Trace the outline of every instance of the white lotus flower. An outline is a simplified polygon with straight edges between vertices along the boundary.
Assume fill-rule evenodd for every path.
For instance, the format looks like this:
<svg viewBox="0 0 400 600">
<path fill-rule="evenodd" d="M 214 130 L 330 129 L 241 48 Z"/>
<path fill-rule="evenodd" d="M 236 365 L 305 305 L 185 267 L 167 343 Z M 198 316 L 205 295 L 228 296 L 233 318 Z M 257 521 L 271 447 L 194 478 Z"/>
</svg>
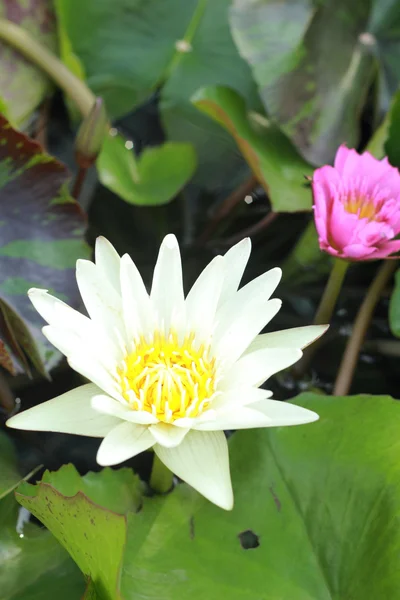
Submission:
<svg viewBox="0 0 400 600">
<path fill-rule="evenodd" d="M 223 430 L 301 424 L 316 420 L 318 415 L 301 407 L 270 399 L 271 393 L 258 387 L 271 376 L 296 362 L 302 355 L 301 349 L 324 333 L 326 326 L 311 326 L 261 335 L 257 335 L 279 310 L 281 302 L 270 298 L 282 276 L 278 267 L 262 275 L 237 291 L 250 253 L 250 240 L 244 240 L 229 250 L 225 256 L 218 256 L 204 269 L 185 299 L 183 290 L 180 251 L 175 235 L 167 235 L 161 245 L 149 296 L 135 264 L 127 254 L 121 258 L 105 238 L 99 237 L 96 244 L 96 264 L 82 259 L 77 262 L 77 282 L 90 319 L 41 289 L 30 289 L 29 296 L 35 307 L 48 324 L 42 330 L 48 340 L 66 356 L 71 367 L 92 382 L 12 417 L 6 425 L 19 429 L 61 432 L 103 438 L 96 457 L 99 465 L 116 465 L 151 447 L 166 466 L 211 501 L 225 509 L 231 509 L 233 505 L 227 442 Z"/>
</svg>

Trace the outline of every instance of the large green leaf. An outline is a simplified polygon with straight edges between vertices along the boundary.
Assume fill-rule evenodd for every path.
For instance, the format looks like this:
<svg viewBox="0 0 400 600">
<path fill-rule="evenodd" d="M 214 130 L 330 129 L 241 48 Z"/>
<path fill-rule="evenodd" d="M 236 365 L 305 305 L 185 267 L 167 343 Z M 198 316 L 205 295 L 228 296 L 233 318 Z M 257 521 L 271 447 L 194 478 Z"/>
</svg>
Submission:
<svg viewBox="0 0 400 600">
<path fill-rule="evenodd" d="M 292 600 L 308 600 L 400 598 L 400 573 L 397 567 L 400 544 L 400 473 L 399 452 L 400 404 L 388 397 L 364 396 L 337 398 L 306 394 L 295 399 L 297 403 L 320 413 L 319 423 L 299 427 L 240 432 L 234 435 L 230 447 L 235 506 L 233 513 L 225 513 L 204 500 L 195 501 L 184 485 L 169 496 L 138 552 L 133 532 L 135 518 L 131 517 L 122 581 L 122 590 L 125 600 L 144 596 L 164 599 L 185 598 L 218 600 L 222 597 L 238 600 L 245 598 Z"/>
<path fill-rule="evenodd" d="M 60 600 L 78 600 L 83 592 L 84 585 L 80 574 L 70 557 L 51 534 L 30 523 L 19 524 L 18 515 L 19 508 L 11 492 L 21 478 L 16 468 L 15 457 L 12 446 L 6 436 L 0 433 L 0 587 L 2 600 L 49 600 L 56 597 Z"/>
<path fill-rule="evenodd" d="M 129 4 L 124 0 L 85 0 L 56 0 L 55 4 L 60 26 L 69 40 L 69 48 L 62 59 L 69 62 L 72 56 L 77 56 L 84 68 L 88 84 L 96 94 L 103 97 L 112 118 L 129 112 L 156 90 L 160 89 L 160 107 L 162 119 L 169 141 L 190 142 L 195 146 L 201 168 L 199 175 L 208 187 L 222 186 L 223 180 L 230 180 L 242 163 L 233 142 L 220 128 L 195 110 L 189 100 L 197 89 L 206 85 L 231 85 L 254 105 L 258 103 L 256 89 L 249 67 L 239 56 L 231 37 L 227 17 L 230 0 L 168 0 L 135 0 Z"/>
<path fill-rule="evenodd" d="M 199 90 L 192 99 L 194 105 L 221 125 L 232 135 L 246 160 L 269 197 L 274 211 L 289 212 L 311 209 L 311 192 L 305 185 L 304 177 L 311 174 L 311 168 L 299 155 L 290 142 L 279 129 L 263 119 L 257 123 L 250 121 L 243 98 L 232 89 L 221 87 L 210 87 Z"/>
<path fill-rule="evenodd" d="M 266 109 L 271 116 L 276 118 L 307 159 L 316 164 L 331 162 L 338 146 L 344 142 L 356 147 L 359 137 L 360 129 L 359 116 L 376 68 L 376 55 L 379 59 L 385 88 L 395 91 L 400 79 L 399 57 L 400 47 L 399 23 L 400 7 L 398 0 L 355 0 L 350 3 L 345 0 L 284 0 L 278 3 L 272 0 L 235 0 L 231 13 L 232 32 L 241 54 L 251 65 Z"/>
<path fill-rule="evenodd" d="M 42 71 L 23 58 L 20 54 L 4 43 L 0 41 L 0 87 L 2 99 L 6 106 L 8 118 L 15 123 L 23 125 L 34 110 L 40 103 L 49 90 L 49 81 Z M 52 50 L 56 52 L 57 42 L 55 28 L 55 18 L 51 0 L 0 0 L 0 18 L 8 19 L 26 29 L 43 44 Z"/>
<path fill-rule="evenodd" d="M 139 157 L 135 158 L 131 149 L 127 149 L 126 142 L 120 135 L 113 137 L 107 136 L 97 163 L 100 178 L 103 184 L 108 187 L 126 201 L 131 204 L 152 206 L 166 203 L 173 199 L 193 175 L 196 167 L 196 158 L 194 148 L 189 144 L 168 142 L 159 146 L 145 149 Z"/>
<path fill-rule="evenodd" d="M 400 544 L 400 468 L 399 455 L 400 403 L 388 397 L 363 396 L 336 398 L 304 393 L 296 399 L 296 403 L 318 412 L 321 421 L 306 426 L 238 432 L 229 441 L 235 504 L 233 512 L 225 512 L 211 504 L 186 485 L 179 486 L 168 497 L 147 499 L 138 513 L 125 506 L 126 514 L 109 513 L 110 501 L 104 501 L 108 508 L 101 508 L 81 494 L 71 498 L 60 493 L 64 475 L 50 474 L 46 482 L 34 488 L 25 484 L 18 496 L 20 502 L 34 512 L 70 550 L 86 575 L 93 574 L 87 598 L 106 598 L 175 600 L 181 598 L 219 600 L 223 597 L 238 600 L 246 598 L 292 600 L 361 600 L 383 598 L 400 599 L 400 572 L 397 567 Z M 116 495 L 120 485 L 116 480 L 109 493 Z M 115 563 L 122 558 L 122 569 Z"/>
<path fill-rule="evenodd" d="M 39 330 L 43 322 L 25 294 L 30 287 L 39 287 L 51 290 L 62 299 L 73 305 L 78 305 L 79 297 L 74 275 L 74 269 L 77 257 L 88 257 L 89 250 L 84 241 L 86 222 L 84 214 L 77 203 L 68 195 L 67 186 L 69 175 L 65 166 L 50 156 L 44 153 L 39 145 L 11 127 L 5 119 L 0 116 L 0 201 L 1 209 L 0 232 L 0 269 L 1 273 L 0 292 L 1 331 L 11 348 L 16 364 L 23 359 L 23 353 L 27 354 L 34 366 L 44 373 L 46 364 L 50 367 L 56 355 L 47 343 Z"/>
<path fill-rule="evenodd" d="M 42 521 L 69 552 L 89 582 L 85 598 L 119 599 L 119 578 L 126 539 L 126 513 L 130 512 L 134 514 L 140 509 L 142 500 L 140 482 L 128 468 L 115 471 L 106 468 L 100 473 L 90 473 L 81 478 L 72 465 L 67 465 L 55 473 L 46 472 L 40 484 L 34 487 L 28 484 L 21 485 L 17 494 L 18 501 Z"/>
</svg>

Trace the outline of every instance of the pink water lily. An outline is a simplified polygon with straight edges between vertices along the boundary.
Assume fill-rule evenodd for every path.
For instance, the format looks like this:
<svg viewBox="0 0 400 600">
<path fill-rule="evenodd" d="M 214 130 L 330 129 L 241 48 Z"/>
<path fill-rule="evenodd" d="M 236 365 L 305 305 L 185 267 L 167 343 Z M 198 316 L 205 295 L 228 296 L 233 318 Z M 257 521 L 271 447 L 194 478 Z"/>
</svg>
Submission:
<svg viewBox="0 0 400 600">
<path fill-rule="evenodd" d="M 320 248 L 334 256 L 354 261 L 386 258 L 400 250 L 400 240 L 394 239 L 400 232 L 400 175 L 398 170 L 389 164 L 388 159 L 378 160 L 368 152 L 361 154 L 342 145 L 338 150 L 333 167 L 323 166 L 315 171 L 312 182 L 315 222 L 319 238 Z"/>
</svg>

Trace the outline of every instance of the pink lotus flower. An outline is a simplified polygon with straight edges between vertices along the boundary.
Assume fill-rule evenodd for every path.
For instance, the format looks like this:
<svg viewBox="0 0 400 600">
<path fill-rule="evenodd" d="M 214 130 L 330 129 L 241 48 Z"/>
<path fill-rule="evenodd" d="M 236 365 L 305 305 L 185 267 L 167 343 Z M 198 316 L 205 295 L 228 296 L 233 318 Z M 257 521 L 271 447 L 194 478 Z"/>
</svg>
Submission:
<svg viewBox="0 0 400 600">
<path fill-rule="evenodd" d="M 323 166 L 315 171 L 312 182 L 315 222 L 319 238 L 320 248 L 332 255 L 353 261 L 385 258 L 400 250 L 400 240 L 393 239 L 400 233 L 400 175 L 398 170 L 390 165 L 386 157 L 380 161 L 367 152 L 360 155 L 354 150 L 341 146 L 338 150 L 333 167 Z"/>
</svg>

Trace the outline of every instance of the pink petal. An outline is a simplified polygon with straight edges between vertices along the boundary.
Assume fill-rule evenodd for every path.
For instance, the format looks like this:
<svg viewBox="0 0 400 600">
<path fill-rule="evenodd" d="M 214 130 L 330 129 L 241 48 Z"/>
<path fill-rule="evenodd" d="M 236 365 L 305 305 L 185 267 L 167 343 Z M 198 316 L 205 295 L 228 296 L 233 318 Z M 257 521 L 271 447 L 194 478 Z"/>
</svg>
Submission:
<svg viewBox="0 0 400 600">
<path fill-rule="evenodd" d="M 390 257 L 390 255 L 396 252 L 400 252 L 400 240 L 394 240 L 387 242 L 379 247 L 376 251 L 367 258 L 371 259 L 380 259 Z M 398 258 L 393 256 L 390 258 Z"/>
<path fill-rule="evenodd" d="M 376 249 L 373 247 L 368 247 L 364 245 L 360 244 L 350 244 L 352 245 L 345 246 L 342 251 L 342 256 L 354 260 L 367 260 L 370 256 Z"/>
</svg>

